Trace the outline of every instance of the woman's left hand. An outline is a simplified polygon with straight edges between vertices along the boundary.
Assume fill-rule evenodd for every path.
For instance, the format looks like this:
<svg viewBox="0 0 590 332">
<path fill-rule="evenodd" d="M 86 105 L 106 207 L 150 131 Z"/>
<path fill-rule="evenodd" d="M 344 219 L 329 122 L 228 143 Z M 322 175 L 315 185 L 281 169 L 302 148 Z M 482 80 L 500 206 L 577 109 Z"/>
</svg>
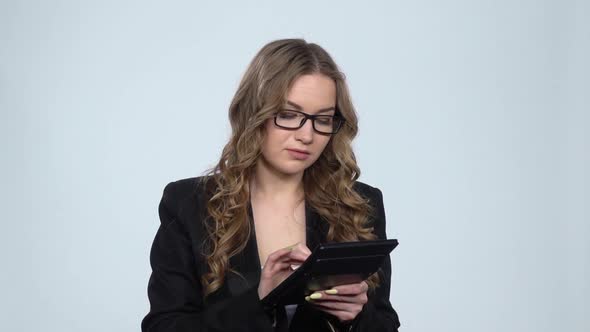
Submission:
<svg viewBox="0 0 590 332">
<path fill-rule="evenodd" d="M 336 317 L 342 322 L 353 321 L 362 310 L 368 299 L 367 295 L 368 285 L 365 281 L 355 284 L 350 284 L 337 286 L 329 290 L 318 291 L 310 295 L 305 298 L 308 303 L 312 303 L 317 309 L 330 314 Z"/>
</svg>

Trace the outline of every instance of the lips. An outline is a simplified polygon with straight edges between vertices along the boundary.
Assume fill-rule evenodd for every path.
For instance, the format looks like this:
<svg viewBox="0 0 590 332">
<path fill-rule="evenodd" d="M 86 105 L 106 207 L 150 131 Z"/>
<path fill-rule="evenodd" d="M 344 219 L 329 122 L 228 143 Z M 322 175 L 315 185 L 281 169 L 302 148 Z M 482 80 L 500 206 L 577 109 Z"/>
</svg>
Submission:
<svg viewBox="0 0 590 332">
<path fill-rule="evenodd" d="M 304 154 L 308 154 L 309 156 L 310 152 L 304 150 L 294 149 L 287 149 L 287 150 L 296 152 Z"/>
<path fill-rule="evenodd" d="M 297 149 L 287 149 L 287 150 L 291 156 L 293 158 L 297 160 L 305 160 L 310 157 L 310 153 L 306 151 Z"/>
</svg>

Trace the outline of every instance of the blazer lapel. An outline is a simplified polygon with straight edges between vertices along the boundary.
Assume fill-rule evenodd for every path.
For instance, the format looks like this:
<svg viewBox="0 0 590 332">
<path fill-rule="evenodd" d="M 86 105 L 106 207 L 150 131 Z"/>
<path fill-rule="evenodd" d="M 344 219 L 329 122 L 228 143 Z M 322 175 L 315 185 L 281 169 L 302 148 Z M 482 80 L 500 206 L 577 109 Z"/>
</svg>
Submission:
<svg viewBox="0 0 590 332">
<path fill-rule="evenodd" d="M 234 271 L 238 272 L 240 275 L 233 273 L 229 273 L 227 277 L 227 286 L 232 296 L 236 296 L 253 287 L 257 286 L 259 282 L 261 273 L 261 264 L 259 259 L 255 231 L 253 221 L 253 216 L 251 204 L 248 202 L 248 212 L 251 230 L 249 240 L 244 249 L 241 253 L 230 258 L 230 265 Z"/>
<path fill-rule="evenodd" d="M 328 227 L 327 223 L 323 222 L 320 215 L 306 203 L 306 245 L 312 252 L 319 244 L 326 242 Z M 310 331 L 319 329 L 325 324 L 324 320 L 317 317 L 321 317 L 321 313 L 307 305 L 298 305 L 292 320 L 289 331 Z"/>
</svg>

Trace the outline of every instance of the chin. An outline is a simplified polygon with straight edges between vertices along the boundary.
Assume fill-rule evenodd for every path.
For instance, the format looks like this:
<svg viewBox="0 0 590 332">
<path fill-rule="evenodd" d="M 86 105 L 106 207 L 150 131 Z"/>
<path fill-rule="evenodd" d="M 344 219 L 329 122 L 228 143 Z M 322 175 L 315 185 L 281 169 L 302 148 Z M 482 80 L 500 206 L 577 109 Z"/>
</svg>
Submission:
<svg viewBox="0 0 590 332">
<path fill-rule="evenodd" d="M 286 175 L 296 175 L 301 173 L 305 171 L 310 165 L 305 164 L 293 165 L 284 164 L 274 168 L 277 170 L 277 171 Z"/>
<path fill-rule="evenodd" d="M 304 172 L 306 168 L 301 167 L 299 168 L 287 168 L 277 169 L 279 172 L 285 175 L 296 175 L 300 174 Z"/>
</svg>

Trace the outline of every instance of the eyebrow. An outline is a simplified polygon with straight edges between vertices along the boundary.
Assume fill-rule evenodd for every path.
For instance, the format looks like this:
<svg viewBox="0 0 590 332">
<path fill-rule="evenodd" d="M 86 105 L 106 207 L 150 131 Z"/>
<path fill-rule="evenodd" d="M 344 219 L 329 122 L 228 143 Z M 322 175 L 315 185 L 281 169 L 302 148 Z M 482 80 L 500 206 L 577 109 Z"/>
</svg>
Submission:
<svg viewBox="0 0 590 332">
<path fill-rule="evenodd" d="M 324 108 L 317 111 L 316 113 L 322 113 L 330 111 L 334 111 L 337 109 L 334 107 L 327 107 L 329 108 Z M 302 107 L 294 102 L 287 100 L 286 103 L 298 109 L 299 110 L 303 110 L 303 107 Z"/>
</svg>

